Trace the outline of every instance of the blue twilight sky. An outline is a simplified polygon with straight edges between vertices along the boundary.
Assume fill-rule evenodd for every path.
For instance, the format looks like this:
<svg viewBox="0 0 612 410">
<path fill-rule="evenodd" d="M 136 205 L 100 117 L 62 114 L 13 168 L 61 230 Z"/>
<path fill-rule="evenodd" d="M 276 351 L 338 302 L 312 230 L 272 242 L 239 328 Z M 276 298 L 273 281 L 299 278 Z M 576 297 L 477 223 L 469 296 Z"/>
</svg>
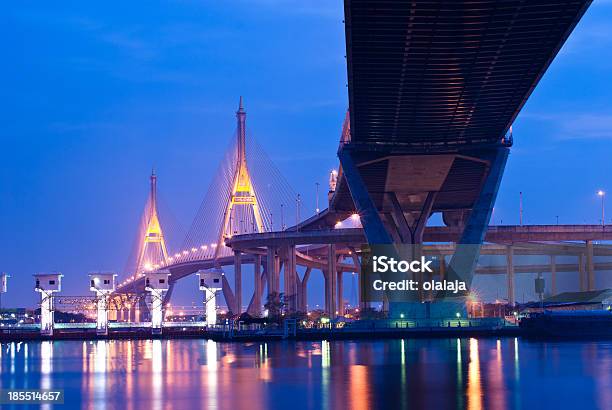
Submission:
<svg viewBox="0 0 612 410">
<path fill-rule="evenodd" d="M 314 183 L 326 184 L 328 171 L 337 165 L 335 153 L 347 101 L 342 1 L 336 0 L 268 0 L 84 2 L 13 2 L 4 6 L 0 35 L 3 63 L 0 67 L 0 270 L 12 274 L 9 292 L 3 299 L 5 305 L 33 305 L 32 276 L 33 272 L 59 270 L 65 274 L 65 294 L 87 294 L 85 274 L 93 269 L 123 271 L 148 190 L 148 176 L 153 165 L 158 172 L 161 201 L 178 225 L 189 226 L 234 130 L 238 97 L 244 94 L 250 130 L 296 190 L 303 195 L 306 208 L 314 209 Z M 612 2 L 596 0 L 548 71 L 514 125 L 515 142 L 495 210 L 494 223 L 515 224 L 518 220 L 518 191 L 524 191 L 525 223 L 572 223 L 599 223 L 600 205 L 595 192 L 601 188 L 612 192 L 612 24 Z M 191 283 L 182 285 L 176 296 L 181 303 L 190 303 L 198 296 Z M 311 290 L 311 305 L 323 301 Z M 320 286 L 321 278 L 314 278 L 313 287 Z M 612 200 L 608 220 L 612 223 Z"/>
</svg>

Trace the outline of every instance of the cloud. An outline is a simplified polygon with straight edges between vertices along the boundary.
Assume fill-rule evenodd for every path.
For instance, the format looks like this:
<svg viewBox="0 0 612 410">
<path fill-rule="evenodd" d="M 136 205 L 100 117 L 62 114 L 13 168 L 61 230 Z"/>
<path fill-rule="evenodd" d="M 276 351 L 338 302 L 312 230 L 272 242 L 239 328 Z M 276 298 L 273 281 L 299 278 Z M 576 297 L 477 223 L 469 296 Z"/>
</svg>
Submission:
<svg viewBox="0 0 612 410">
<path fill-rule="evenodd" d="M 105 122 L 53 122 L 48 125 L 49 130 L 55 133 L 62 134 L 78 134 L 83 135 L 100 131 L 110 134 L 117 133 L 124 128 L 120 124 Z"/>
<path fill-rule="evenodd" d="M 583 54 L 589 51 L 596 51 L 610 47 L 612 44 L 612 26 L 609 21 L 612 10 L 612 0 L 596 0 L 589 8 L 584 16 L 570 36 L 559 54 Z"/>
<path fill-rule="evenodd" d="M 544 113 L 525 113 L 521 114 L 521 118 L 535 121 L 546 122 L 548 127 L 552 130 L 557 139 L 563 140 L 596 139 L 612 139 L 612 113 L 575 113 L 567 112 L 554 114 Z"/>
<path fill-rule="evenodd" d="M 250 6 L 256 5 L 263 7 L 274 8 L 275 12 L 290 14 L 304 15 L 328 18 L 339 19 L 343 18 L 343 2 L 326 0 L 311 0 L 307 1 L 301 0 L 245 0 L 244 3 Z"/>
<path fill-rule="evenodd" d="M 341 99 L 325 99 L 321 100 L 297 101 L 290 101 L 281 103 L 270 101 L 264 101 L 260 102 L 259 107 L 262 109 L 273 111 L 280 111 L 290 113 L 299 113 L 312 110 L 323 109 L 331 107 L 342 107 L 346 105 L 345 101 Z"/>
<path fill-rule="evenodd" d="M 577 115 L 569 116 L 561 121 L 560 125 L 561 129 L 560 138 L 567 139 L 612 139 L 612 114 L 581 114 Z"/>
</svg>

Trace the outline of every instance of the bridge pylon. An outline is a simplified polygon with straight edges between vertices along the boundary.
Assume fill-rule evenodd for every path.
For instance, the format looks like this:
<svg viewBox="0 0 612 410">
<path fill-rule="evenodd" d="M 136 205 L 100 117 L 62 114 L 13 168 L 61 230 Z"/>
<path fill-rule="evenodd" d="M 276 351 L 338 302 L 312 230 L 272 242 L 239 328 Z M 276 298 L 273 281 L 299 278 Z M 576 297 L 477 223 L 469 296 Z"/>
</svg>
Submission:
<svg viewBox="0 0 612 410">
<path fill-rule="evenodd" d="M 233 177 L 231 194 L 226 204 L 223 219 L 223 224 L 217 241 L 217 245 L 215 250 L 214 259 L 217 259 L 224 245 L 224 239 L 237 234 L 256 232 L 264 232 L 264 219 L 260 208 L 255 190 L 249 171 L 246 154 L 246 112 L 244 109 L 243 99 L 241 95 L 238 109 L 236 113 L 237 123 L 237 150 L 235 171 Z"/>
<path fill-rule="evenodd" d="M 144 230 L 138 256 L 136 267 L 136 274 L 140 274 L 146 271 L 151 271 L 158 268 L 167 261 L 168 257 L 167 247 L 158 214 L 157 205 L 157 176 L 153 170 L 150 177 L 150 187 L 149 198 L 145 209 L 144 220 Z"/>
</svg>

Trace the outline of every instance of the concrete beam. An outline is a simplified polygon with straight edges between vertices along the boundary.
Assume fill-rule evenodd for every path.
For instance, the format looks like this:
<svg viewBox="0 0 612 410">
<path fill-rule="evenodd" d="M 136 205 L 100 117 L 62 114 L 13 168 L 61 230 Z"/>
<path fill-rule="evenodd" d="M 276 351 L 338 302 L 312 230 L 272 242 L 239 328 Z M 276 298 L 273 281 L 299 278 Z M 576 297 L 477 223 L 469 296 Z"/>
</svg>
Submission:
<svg viewBox="0 0 612 410">
<path fill-rule="evenodd" d="M 597 241 L 612 240 L 612 225 L 603 227 L 599 225 L 525 225 L 523 226 L 488 226 L 485 236 L 485 242 L 503 244 L 516 243 L 525 245 L 529 243 L 534 247 L 543 247 L 547 246 L 559 248 L 559 252 L 571 251 L 579 245 L 573 244 L 562 244 L 567 241 L 584 241 L 588 240 Z M 329 228 L 315 231 L 290 231 L 237 235 L 227 240 L 226 244 L 234 249 L 243 250 L 272 246 L 319 244 L 327 244 L 332 243 L 341 244 L 348 243 L 358 246 L 367 242 L 365 234 L 362 228 L 353 228 L 335 229 Z M 426 227 L 423 236 L 423 242 L 458 242 L 461 235 L 461 229 L 452 227 L 433 227 Z M 594 246 L 594 254 L 612 255 L 609 245 Z M 212 264 L 206 261 L 196 262 L 189 261 L 183 264 L 175 265 L 174 269 L 183 265 L 187 266 L 205 263 Z M 539 243 L 537 242 L 558 242 L 556 243 Z M 219 257 L 221 264 L 226 263 Z"/>
</svg>

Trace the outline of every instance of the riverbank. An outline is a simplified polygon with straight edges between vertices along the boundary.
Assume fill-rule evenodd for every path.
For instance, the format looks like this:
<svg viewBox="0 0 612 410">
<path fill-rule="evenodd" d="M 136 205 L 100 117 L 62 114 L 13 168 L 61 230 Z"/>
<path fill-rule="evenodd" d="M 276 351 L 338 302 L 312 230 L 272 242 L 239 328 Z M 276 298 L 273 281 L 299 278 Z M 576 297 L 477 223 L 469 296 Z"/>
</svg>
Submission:
<svg viewBox="0 0 612 410">
<path fill-rule="evenodd" d="M 426 324 L 419 326 L 391 326 L 388 321 L 369 321 L 350 326 L 332 326 L 313 328 L 300 328 L 294 322 L 279 328 L 253 329 L 243 327 L 239 329 L 227 326 L 214 328 L 198 327 L 165 327 L 160 335 L 153 333 L 151 328 L 141 327 L 117 328 L 111 329 L 107 335 L 99 335 L 94 328 L 55 329 L 53 336 L 43 335 L 32 329 L 0 329 L 0 341 L 53 340 L 101 340 L 182 339 L 197 338 L 218 341 L 236 341 L 245 342 L 281 340 L 285 339 L 304 340 L 391 339 L 416 338 L 485 337 L 519 336 L 522 330 L 517 326 L 498 321 L 450 321 L 444 326 L 434 326 Z"/>
</svg>

